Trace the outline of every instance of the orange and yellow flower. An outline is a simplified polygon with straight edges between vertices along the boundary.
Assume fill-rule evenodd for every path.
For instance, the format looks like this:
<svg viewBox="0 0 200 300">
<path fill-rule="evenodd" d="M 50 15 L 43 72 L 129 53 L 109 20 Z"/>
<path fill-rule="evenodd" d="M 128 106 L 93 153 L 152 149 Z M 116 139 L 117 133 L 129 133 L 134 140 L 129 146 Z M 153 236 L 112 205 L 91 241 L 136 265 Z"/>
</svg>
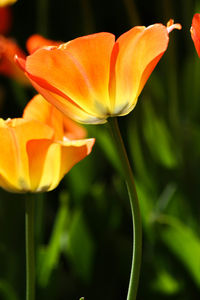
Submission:
<svg viewBox="0 0 200 300">
<path fill-rule="evenodd" d="M 28 104 L 24 111 L 23 118 L 4 120 L 0 118 L 0 142 L 1 146 L 0 167 L 0 186 L 8 191 L 21 193 L 26 192 L 35 192 L 48 191 L 55 188 L 63 177 L 75 164 L 88 155 L 91 151 L 94 143 L 94 139 L 83 139 L 85 136 L 85 130 L 73 122 L 69 120 L 43 99 L 39 94 Z"/>
<path fill-rule="evenodd" d="M 65 114 L 79 122 L 86 123 L 104 123 L 109 116 L 120 116 L 128 114 L 136 105 L 138 97 L 151 73 L 167 48 L 169 39 L 169 32 L 175 28 L 180 29 L 182 25 L 170 23 L 168 27 L 161 24 L 156 24 L 148 27 L 140 26 L 135 27 L 125 33 L 116 40 L 113 34 L 104 32 L 81 37 L 59 46 L 49 47 L 39 49 L 25 59 L 16 57 L 17 62 L 25 72 L 33 85 L 44 98 L 54 105 Z"/>
<path fill-rule="evenodd" d="M 0 7 L 1 7 L 13 4 L 18 0 L 0 0 Z"/>
<path fill-rule="evenodd" d="M 193 16 L 192 25 L 190 29 L 191 35 L 191 36 L 195 46 L 198 56 L 200 57 L 200 14 L 198 13 L 197 13 Z"/>
</svg>

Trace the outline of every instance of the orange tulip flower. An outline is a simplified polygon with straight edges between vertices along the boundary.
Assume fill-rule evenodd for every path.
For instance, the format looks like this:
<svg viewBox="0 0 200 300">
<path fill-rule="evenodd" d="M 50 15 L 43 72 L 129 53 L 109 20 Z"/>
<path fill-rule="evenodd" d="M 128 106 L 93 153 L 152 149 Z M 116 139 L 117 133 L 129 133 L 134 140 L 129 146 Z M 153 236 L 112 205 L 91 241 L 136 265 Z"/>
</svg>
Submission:
<svg viewBox="0 0 200 300">
<path fill-rule="evenodd" d="M 196 13 L 193 17 L 192 21 L 192 25 L 190 30 L 192 39 L 194 43 L 198 56 L 200 57 L 200 14 L 198 13 Z"/>
<path fill-rule="evenodd" d="M 49 191 L 55 188 L 63 177 L 75 164 L 88 155 L 91 151 L 94 143 L 94 139 L 75 139 L 85 136 L 85 131 L 72 122 L 66 123 L 60 112 L 58 112 L 39 95 L 34 98 L 27 106 L 24 111 L 23 118 L 6 120 L 0 119 L 0 142 L 1 146 L 0 167 L 0 186 L 9 191 L 21 193 L 26 192 L 34 192 Z M 68 132 L 74 140 L 68 138 Z"/>
<path fill-rule="evenodd" d="M 128 114 L 136 105 L 138 97 L 151 73 L 167 48 L 169 39 L 169 32 L 175 28 L 180 29 L 180 24 L 170 24 L 169 28 L 161 24 L 156 24 L 148 27 L 140 26 L 135 27 L 125 33 L 116 40 L 113 34 L 104 32 L 90 35 L 78 38 L 57 47 L 48 47 L 37 50 L 25 59 L 16 57 L 17 62 L 25 72 L 33 85 L 44 98 L 54 105 L 65 114 L 79 122 L 86 123 L 104 123 L 109 116 L 120 116 Z"/>
</svg>

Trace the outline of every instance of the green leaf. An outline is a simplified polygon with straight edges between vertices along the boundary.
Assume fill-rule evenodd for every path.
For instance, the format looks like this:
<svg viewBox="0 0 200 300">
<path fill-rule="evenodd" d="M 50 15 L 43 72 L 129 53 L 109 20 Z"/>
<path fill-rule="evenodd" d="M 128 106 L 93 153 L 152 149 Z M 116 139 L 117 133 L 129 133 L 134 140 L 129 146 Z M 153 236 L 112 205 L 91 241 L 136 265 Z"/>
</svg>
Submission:
<svg viewBox="0 0 200 300">
<path fill-rule="evenodd" d="M 136 124 L 135 119 L 130 119 L 128 125 L 128 138 L 130 150 L 130 157 L 133 163 L 134 169 L 137 177 L 141 178 L 141 179 L 145 185 L 151 187 L 154 185 L 153 178 L 152 176 L 149 176 L 149 172 L 145 163 L 146 162 L 144 153 L 143 148 L 141 144 L 141 140 L 138 131 L 137 122 Z"/>
<path fill-rule="evenodd" d="M 12 287 L 7 281 L 0 279 L 0 299 L 9 300 L 18 300 L 18 298 L 13 288 Z"/>
<path fill-rule="evenodd" d="M 152 156 L 157 161 L 164 166 L 168 168 L 172 168 L 176 167 L 178 162 L 176 152 L 175 143 L 173 143 L 172 137 L 168 128 L 164 120 L 158 117 L 153 110 L 152 106 L 149 101 L 146 101 L 146 105 L 143 107 L 145 108 L 144 112 L 145 118 L 144 116 L 143 129 L 144 135 L 148 146 Z"/>
<path fill-rule="evenodd" d="M 89 135 L 94 137 L 96 138 L 96 142 L 100 147 L 102 151 L 108 160 L 117 171 L 120 171 L 120 166 L 116 152 L 115 147 L 109 133 L 109 126 L 108 128 L 106 123 L 105 126 L 90 126 L 88 127 Z"/>
<path fill-rule="evenodd" d="M 71 259 L 71 261 L 80 277 L 87 282 L 88 281 L 90 280 L 92 270 L 94 253 L 94 244 L 86 223 L 82 212 L 79 209 L 75 211 L 69 231 L 68 241 L 67 246 L 66 252 L 67 256 Z"/>
<path fill-rule="evenodd" d="M 92 150 L 92 153 L 87 157 L 83 160 L 81 161 L 72 168 L 65 178 L 67 181 L 70 189 L 70 193 L 76 200 L 81 201 L 85 195 L 87 195 L 89 190 L 92 183 L 93 178 L 95 177 L 94 173 L 95 171 L 93 158 L 94 153 Z"/>
<path fill-rule="evenodd" d="M 146 189 L 142 183 L 140 181 L 136 180 L 136 187 L 138 195 L 138 199 L 139 199 L 141 215 L 144 228 L 147 232 L 152 229 L 150 224 L 153 210 L 154 206 L 153 200 L 155 197 L 154 193 L 148 189 Z"/>
<path fill-rule="evenodd" d="M 57 213 L 54 225 L 49 244 L 45 247 L 44 246 L 39 249 L 38 258 L 38 264 L 37 262 L 38 268 L 38 280 L 39 284 L 43 287 L 47 285 L 52 272 L 56 267 L 58 263 L 62 248 L 63 239 L 65 239 L 65 230 L 66 226 L 69 221 L 69 214 L 67 202 L 67 196 L 65 193 L 61 194 L 61 201 L 59 209 Z"/>
<path fill-rule="evenodd" d="M 159 222 L 166 225 L 166 226 L 162 228 L 161 235 L 162 240 L 166 245 L 182 263 L 188 271 L 197 285 L 200 286 L 200 239 L 198 235 L 189 227 L 184 224 L 177 219 L 173 217 L 165 215 L 161 215 L 158 219 L 158 223 Z"/>
<path fill-rule="evenodd" d="M 161 293 L 169 295 L 172 295 L 180 291 L 181 286 L 180 282 L 173 277 L 172 276 L 172 275 L 165 270 L 160 270 L 158 275 L 156 279 L 152 282 L 152 286 L 153 290 L 154 290 Z"/>
</svg>

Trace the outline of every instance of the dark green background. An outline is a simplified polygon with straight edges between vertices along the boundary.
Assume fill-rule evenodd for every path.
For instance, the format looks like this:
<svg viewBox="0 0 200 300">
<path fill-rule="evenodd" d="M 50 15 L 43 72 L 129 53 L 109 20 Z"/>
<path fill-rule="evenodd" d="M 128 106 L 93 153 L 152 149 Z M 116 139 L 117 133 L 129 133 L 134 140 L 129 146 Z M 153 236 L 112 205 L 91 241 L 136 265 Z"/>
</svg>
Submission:
<svg viewBox="0 0 200 300">
<path fill-rule="evenodd" d="M 143 224 L 143 255 L 138 300 L 149 299 L 199 300 L 200 286 L 200 95 L 200 60 L 196 53 L 189 31 L 194 13 L 200 11 L 200 1 L 168 1 L 153 0 L 151 1 L 111 0 L 94 1 L 90 0 L 59 0 L 55 1 L 41 0 L 36 1 L 20 0 L 13 7 L 13 25 L 9 36 L 14 37 L 25 51 L 25 40 L 32 34 L 37 32 L 50 39 L 66 41 L 85 34 L 106 31 L 114 33 L 117 37 L 135 25 L 150 25 L 158 22 L 165 24 L 171 17 L 182 24 L 183 30 L 171 32 L 169 47 L 145 87 L 133 112 L 119 119 L 120 126 L 134 171 L 140 201 Z M 126 299 L 131 259 L 132 231 L 130 210 L 126 188 L 119 175 L 114 150 L 106 130 L 106 126 L 87 126 L 89 137 L 96 137 L 96 143 L 91 155 L 72 169 L 65 177 L 57 189 L 49 193 L 34 195 L 36 203 L 36 232 L 37 276 L 37 300 L 50 300 L 79 299 L 82 295 L 88 300 L 119 300 Z M 0 300 L 20 300 L 25 298 L 24 203 L 24 198 L 31 195 L 16 195 L 0 190 Z M 36 92 L 30 88 L 24 88 L 10 79 L 0 76 L 0 93 L 1 114 L 3 118 L 21 116 L 24 106 Z"/>
</svg>

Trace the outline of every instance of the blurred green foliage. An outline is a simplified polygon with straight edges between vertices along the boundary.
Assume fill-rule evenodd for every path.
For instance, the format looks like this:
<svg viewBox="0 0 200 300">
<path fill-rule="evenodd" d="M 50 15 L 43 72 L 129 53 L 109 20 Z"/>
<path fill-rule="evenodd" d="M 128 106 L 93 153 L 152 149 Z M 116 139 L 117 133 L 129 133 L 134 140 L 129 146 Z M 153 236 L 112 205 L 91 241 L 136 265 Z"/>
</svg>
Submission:
<svg viewBox="0 0 200 300">
<path fill-rule="evenodd" d="M 188 0 L 181 1 L 163 0 L 142 1 L 127 0 L 103 1 L 80 0 L 72 1 L 20 0 L 13 7 L 13 26 L 10 35 L 16 39 L 23 48 L 29 35 L 38 32 L 48 38 L 66 41 L 81 35 L 101 31 L 110 31 L 118 36 L 135 24 L 148 25 L 158 22 L 165 23 L 171 18 L 183 25 L 182 31 L 171 32 L 169 47 L 148 81 L 133 112 L 127 116 L 119 119 L 121 129 L 133 167 L 137 185 L 143 222 L 143 258 L 138 299 L 154 299 L 195 300 L 199 298 L 200 288 L 200 102 L 200 61 L 194 49 L 189 30 L 194 12 L 200 11 L 200 1 Z M 106 126 L 87 126 L 89 137 L 96 137 L 96 145 L 92 154 L 73 168 L 56 190 L 43 195 L 36 195 L 37 299 L 50 300 L 78 299 L 83 296 L 88 300 L 112 299 L 119 300 L 126 298 L 131 260 L 132 234 L 131 216 L 126 188 L 119 175 L 119 169 L 114 150 L 106 130 Z M 12 300 L 25 299 L 24 208 L 23 195 L 12 195 L 0 189 L 0 300 Z M 24 105 L 35 93 L 33 89 L 25 89 L 9 79 L 0 77 L 0 102 L 1 116 L 5 118 L 21 115 Z"/>
</svg>

